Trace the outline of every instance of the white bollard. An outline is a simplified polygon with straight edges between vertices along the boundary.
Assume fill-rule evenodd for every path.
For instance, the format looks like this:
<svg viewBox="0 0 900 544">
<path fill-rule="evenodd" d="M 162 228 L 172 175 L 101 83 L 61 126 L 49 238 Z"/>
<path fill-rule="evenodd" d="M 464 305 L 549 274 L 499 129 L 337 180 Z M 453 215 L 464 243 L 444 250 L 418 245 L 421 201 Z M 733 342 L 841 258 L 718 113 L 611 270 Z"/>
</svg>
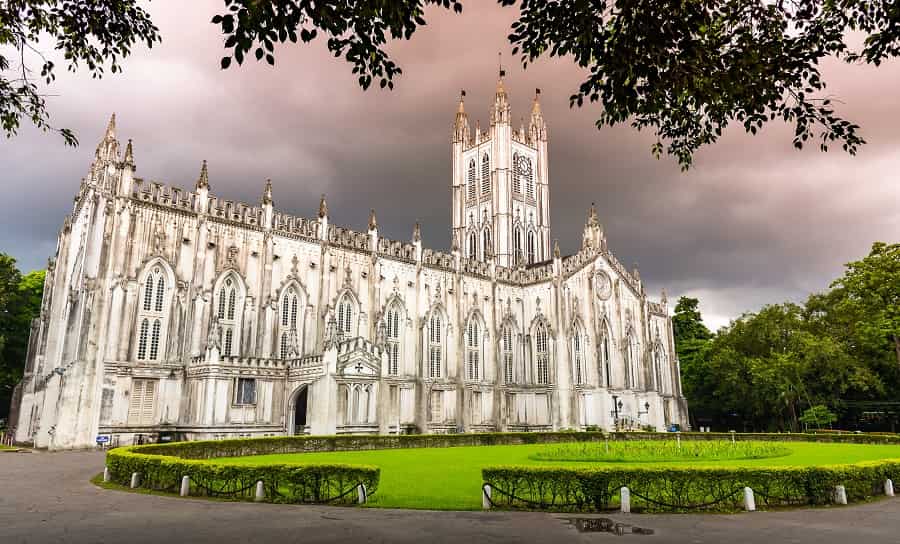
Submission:
<svg viewBox="0 0 900 544">
<path fill-rule="evenodd" d="M 891 497 L 895 496 L 894 488 L 893 483 L 891 479 L 886 479 L 885 483 L 884 484 L 884 491 L 886 496 Z"/>
<path fill-rule="evenodd" d="M 185 475 L 182 479 L 181 483 L 180 492 L 180 496 L 184 497 L 189 496 L 190 490 L 190 480 L 189 476 Z"/>
<path fill-rule="evenodd" d="M 492 487 L 488 484 L 484 484 L 482 488 L 483 491 L 482 496 L 482 505 L 483 509 L 490 509 L 492 505 L 491 499 L 492 497 Z"/>
<path fill-rule="evenodd" d="M 256 487 L 254 500 L 257 502 L 262 502 L 265 498 L 265 494 L 263 482 L 261 480 L 256 483 Z"/>
<path fill-rule="evenodd" d="M 836 485 L 834 492 L 834 499 L 836 504 L 845 505 L 847 504 L 847 497 L 845 487 L 842 485 Z"/>
<path fill-rule="evenodd" d="M 630 513 L 631 509 L 630 506 L 630 491 L 628 487 L 623 486 L 620 490 L 620 509 L 622 513 Z"/>
<path fill-rule="evenodd" d="M 130 487 L 133 489 L 139 487 L 140 483 L 140 474 L 137 472 L 133 472 L 131 478 Z"/>
<path fill-rule="evenodd" d="M 749 487 L 744 487 L 744 509 L 749 512 L 755 511 L 756 509 L 755 498 L 753 490 Z"/>
<path fill-rule="evenodd" d="M 108 467 L 104 467 L 103 478 L 103 482 L 110 482 L 111 478 L 111 476 Z"/>
<path fill-rule="evenodd" d="M 367 490 L 364 484 L 360 483 L 357 487 L 358 499 L 358 504 L 365 504 L 367 501 Z"/>
</svg>

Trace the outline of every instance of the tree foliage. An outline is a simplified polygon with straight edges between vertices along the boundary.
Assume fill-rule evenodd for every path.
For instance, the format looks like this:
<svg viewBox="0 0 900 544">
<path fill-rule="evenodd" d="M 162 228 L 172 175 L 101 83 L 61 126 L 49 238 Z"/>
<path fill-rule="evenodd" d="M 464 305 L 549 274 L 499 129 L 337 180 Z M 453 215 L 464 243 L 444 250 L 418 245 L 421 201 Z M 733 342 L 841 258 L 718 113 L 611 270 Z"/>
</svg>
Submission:
<svg viewBox="0 0 900 544">
<path fill-rule="evenodd" d="M 898 331 L 896 319 L 900 278 L 900 252 L 897 245 L 875 243 L 867 258 L 848 264 L 845 274 L 834 282 L 830 291 L 811 295 L 805 305 L 788 303 L 765 306 L 758 312 L 743 315 L 721 330 L 700 351 L 688 352 L 692 339 L 679 339 L 679 326 L 696 306 L 690 300 L 676 308 L 676 340 L 682 361 L 683 383 L 694 414 L 715 421 L 720 425 L 741 425 L 754 430 L 798 430 L 804 412 L 817 406 L 841 412 L 847 401 L 886 399 L 900 384 L 900 366 L 896 357 L 894 338 Z"/>
<path fill-rule="evenodd" d="M 45 96 L 39 89 L 37 81 L 42 80 L 49 85 L 55 78 L 56 64 L 44 55 L 38 42 L 48 36 L 54 41 L 54 49 L 61 52 L 70 72 L 85 66 L 93 78 L 102 78 L 107 69 L 113 73 L 121 72 L 123 59 L 129 56 L 134 45 L 143 41 L 149 47 L 161 40 L 157 29 L 144 9 L 137 5 L 137 0 L 9 0 L 0 3 L 0 123 L 8 138 L 16 134 L 23 116 L 44 131 L 52 130 L 59 133 L 68 145 L 77 145 L 77 138 L 70 129 L 57 129 L 51 124 Z M 35 76 L 35 63 L 28 61 L 34 57 L 38 58 L 39 76 Z"/>
<path fill-rule="evenodd" d="M 823 151 L 836 144 L 853 155 L 864 142 L 856 125 L 837 114 L 819 67 L 826 58 L 877 65 L 900 54 L 900 4 L 883 0 L 802 0 L 767 2 L 744 0 L 497 0 L 503 6 L 519 10 L 507 38 L 524 67 L 543 57 L 565 57 L 587 73 L 586 78 L 569 98 L 571 107 L 597 102 L 603 107 L 596 123 L 598 128 L 624 123 L 654 133 L 653 155 L 671 154 L 684 169 L 690 167 L 695 151 L 718 140 L 726 127 L 735 122 L 754 135 L 767 123 L 778 119 L 794 126 L 793 145 L 799 148 L 814 140 Z M 306 43 L 323 36 L 331 53 L 349 63 L 363 90 L 374 84 L 390 89 L 402 71 L 386 49 L 390 40 L 408 40 L 425 24 L 428 8 L 462 13 L 462 0 L 424 0 L 317 2 L 309 0 L 224 0 L 224 11 L 211 19 L 222 31 L 226 54 L 219 62 L 224 70 L 249 58 L 275 65 L 277 44 Z M 14 134 L 23 115 L 45 130 L 50 127 L 45 103 L 26 68 L 25 55 L 43 31 L 53 37 L 73 70 L 83 61 L 95 78 L 103 75 L 106 61 L 115 73 L 136 42 L 152 45 L 160 39 L 158 30 L 134 0 L 13 0 L 0 5 L 0 45 L 12 45 L 19 54 L 19 67 L 0 56 L 0 113 L 7 135 Z M 43 59 L 40 77 L 53 80 L 53 63 Z M 75 143 L 74 135 L 65 129 L 60 131 L 69 143 Z M 864 38 L 859 46 L 852 45 L 860 35 Z"/>
<path fill-rule="evenodd" d="M 16 266 L 15 259 L 0 252 L 0 418 L 5 417 L 9 408 L 12 390 L 21 377 L 27 352 L 31 320 L 39 315 L 45 271 L 35 271 L 23 276 Z"/>
</svg>

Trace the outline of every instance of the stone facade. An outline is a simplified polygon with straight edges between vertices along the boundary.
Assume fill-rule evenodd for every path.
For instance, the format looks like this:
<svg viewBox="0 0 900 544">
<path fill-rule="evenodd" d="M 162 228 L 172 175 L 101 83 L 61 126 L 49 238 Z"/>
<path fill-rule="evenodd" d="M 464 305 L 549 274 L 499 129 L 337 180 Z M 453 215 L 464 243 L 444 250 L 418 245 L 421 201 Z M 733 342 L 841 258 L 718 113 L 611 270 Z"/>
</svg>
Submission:
<svg viewBox="0 0 900 544">
<path fill-rule="evenodd" d="M 131 141 L 121 154 L 113 117 L 61 230 L 56 255 L 49 262 L 41 314 L 33 324 L 24 378 L 16 390 L 13 423 L 16 440 L 52 449 L 90 447 L 102 436 L 117 445 L 146 440 L 193 439 L 309 433 L 429 433 L 569 429 L 687 425 L 687 406 L 682 393 L 666 299 L 650 302 L 637 271 L 627 271 L 608 249 L 604 229 L 590 208 L 579 253 L 564 258 L 550 245 L 547 131 L 536 96 L 528 128 L 513 130 L 502 78 L 492 107 L 490 132 L 471 132 L 461 99 L 452 135 L 452 242 L 449 254 L 423 248 L 417 224 L 410 242 L 382 238 L 373 210 L 366 233 L 331 225 L 324 196 L 315 219 L 275 211 L 271 182 L 265 185 L 259 206 L 230 201 L 212 194 L 205 162 L 193 192 L 137 178 Z"/>
</svg>

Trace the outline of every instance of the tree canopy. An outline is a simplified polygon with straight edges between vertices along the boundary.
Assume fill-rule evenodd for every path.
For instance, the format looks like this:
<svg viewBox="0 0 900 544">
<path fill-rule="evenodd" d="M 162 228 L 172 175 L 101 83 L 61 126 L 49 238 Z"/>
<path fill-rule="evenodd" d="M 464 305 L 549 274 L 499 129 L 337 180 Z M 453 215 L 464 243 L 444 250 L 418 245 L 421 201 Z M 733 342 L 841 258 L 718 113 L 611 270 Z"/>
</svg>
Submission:
<svg viewBox="0 0 900 544">
<path fill-rule="evenodd" d="M 13 388 L 21 378 L 28 347 L 31 321 L 40 314 L 45 271 L 35 271 L 23 276 L 16 266 L 16 260 L 5 254 L 0 253 L 0 418 L 4 418 L 9 408 Z"/>
<path fill-rule="evenodd" d="M 519 11 L 507 37 L 524 68 L 541 57 L 565 57 L 588 74 L 569 99 L 571 107 L 596 102 L 603 106 L 595 125 L 599 128 L 623 123 L 654 133 L 653 155 L 672 155 L 684 169 L 689 167 L 698 148 L 716 142 L 727 126 L 735 122 L 754 135 L 767 123 L 779 119 L 794 126 L 793 145 L 799 148 L 814 140 L 823 152 L 835 144 L 853 155 L 864 142 L 857 125 L 837 114 L 819 66 L 826 57 L 877 66 L 900 53 L 900 4 L 883 0 L 803 0 L 768 2 L 741 0 L 498 0 L 499 4 Z M 390 40 L 409 40 L 426 22 L 426 9 L 463 11 L 462 0 L 423 0 L 319 2 L 308 0 L 224 0 L 223 12 L 211 19 L 222 31 L 226 55 L 219 60 L 223 70 L 250 59 L 276 64 L 276 44 L 310 42 L 322 36 L 333 55 L 349 63 L 362 89 L 374 84 L 391 89 L 402 70 L 385 48 Z M 0 118 L 8 136 L 15 133 L 23 115 L 45 130 L 51 127 L 43 96 L 39 93 L 25 59 L 43 32 L 53 37 L 73 71 L 83 62 L 94 77 L 102 77 L 107 62 L 114 73 L 139 41 L 150 47 L 160 40 L 159 32 L 135 0 L 13 0 L 0 4 L 0 45 L 14 46 L 16 57 L 0 56 Z M 43 60 L 40 75 L 49 83 L 53 78 L 54 63 Z M 68 143 L 76 143 L 72 131 L 60 130 Z M 852 45 L 862 35 L 862 45 Z"/>
</svg>

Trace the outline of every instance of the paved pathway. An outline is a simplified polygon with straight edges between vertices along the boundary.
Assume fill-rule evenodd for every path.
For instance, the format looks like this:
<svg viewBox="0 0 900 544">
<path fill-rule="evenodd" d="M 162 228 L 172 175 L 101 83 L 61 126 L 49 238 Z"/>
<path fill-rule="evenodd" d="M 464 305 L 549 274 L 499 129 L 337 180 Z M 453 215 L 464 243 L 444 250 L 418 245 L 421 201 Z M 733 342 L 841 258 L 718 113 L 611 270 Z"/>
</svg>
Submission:
<svg viewBox="0 0 900 544">
<path fill-rule="evenodd" d="M 655 534 L 617 536 L 606 533 L 578 533 L 568 521 L 569 515 L 509 512 L 442 512 L 215 502 L 203 500 L 144 495 L 99 489 L 88 480 L 103 469 L 103 454 L 98 452 L 75 452 L 67 453 L 0 453 L 0 544 L 65 542 L 78 543 L 118 542 L 164 544 L 189 543 L 274 542 L 285 543 L 303 542 L 410 543 L 466 542 L 472 544 L 503 542 L 597 543 L 638 541 L 648 543 L 728 543 L 895 544 L 900 542 L 900 497 L 857 506 L 732 515 L 610 515 L 614 520 L 654 529 Z"/>
</svg>

